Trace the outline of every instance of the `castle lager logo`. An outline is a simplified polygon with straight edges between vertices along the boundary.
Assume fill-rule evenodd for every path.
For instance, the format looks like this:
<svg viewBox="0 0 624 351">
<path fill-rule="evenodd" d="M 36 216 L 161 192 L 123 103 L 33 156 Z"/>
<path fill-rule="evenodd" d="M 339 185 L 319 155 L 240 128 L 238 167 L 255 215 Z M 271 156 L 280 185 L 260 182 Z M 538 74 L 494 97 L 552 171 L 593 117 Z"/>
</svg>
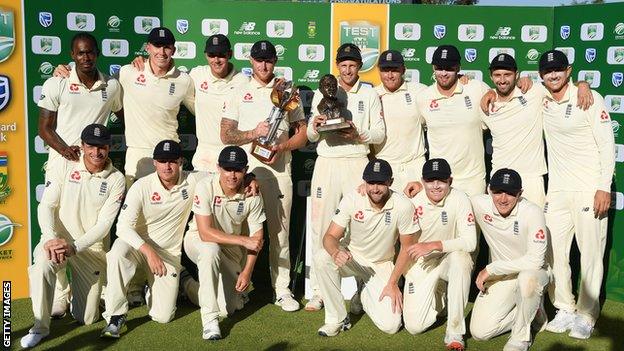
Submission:
<svg viewBox="0 0 624 351">
<path fill-rule="evenodd" d="M 376 24 L 366 21 L 344 21 L 340 23 L 340 35 L 339 44 L 352 43 L 356 45 L 360 48 L 362 57 L 362 65 L 361 72 L 366 72 L 372 69 L 375 65 L 380 52 L 380 26 Z"/>
<path fill-rule="evenodd" d="M 21 225 L 13 222 L 6 216 L 0 213 L 0 246 L 7 244 L 11 239 L 13 235 L 14 231 L 14 227 L 21 227 Z"/>
<path fill-rule="evenodd" d="M 13 11 L 1 8 L 0 9 L 0 63 L 6 61 L 10 57 L 13 52 L 15 44 L 15 32 L 14 15 Z"/>
</svg>

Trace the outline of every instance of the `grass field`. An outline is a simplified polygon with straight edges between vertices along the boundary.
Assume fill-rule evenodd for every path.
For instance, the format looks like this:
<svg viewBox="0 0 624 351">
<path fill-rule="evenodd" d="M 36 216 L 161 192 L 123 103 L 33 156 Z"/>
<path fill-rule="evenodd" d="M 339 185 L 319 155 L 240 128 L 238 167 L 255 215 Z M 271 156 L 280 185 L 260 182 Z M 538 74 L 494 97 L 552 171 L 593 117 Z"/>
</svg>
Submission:
<svg viewBox="0 0 624 351">
<path fill-rule="evenodd" d="M 443 350 L 444 325 L 442 320 L 435 328 L 416 337 L 403 330 L 393 336 L 378 331 L 366 315 L 353 317 L 354 327 L 334 338 L 324 338 L 316 335 L 316 330 L 323 324 L 323 312 L 310 313 L 302 310 L 294 313 L 283 312 L 280 308 L 271 304 L 269 291 L 255 290 L 250 294 L 251 300 L 241 311 L 220 323 L 224 340 L 208 342 L 202 339 L 199 309 L 186 302 L 180 303 L 174 320 L 167 324 L 159 324 L 148 319 L 146 305 L 130 311 L 126 331 L 119 340 L 100 339 L 98 335 L 106 323 L 102 320 L 92 326 L 79 326 L 69 315 L 61 320 L 52 321 L 51 333 L 35 350 L 183 350 L 203 349 L 214 350 L 430 350 Z M 606 350 L 615 351 L 624 350 L 624 303 L 606 301 L 592 338 L 587 341 L 572 339 L 565 334 L 539 333 L 531 350 L 547 350 L 551 351 L 568 350 Z M 12 349 L 20 349 L 19 339 L 27 333 L 32 323 L 32 312 L 29 298 L 12 302 Z M 472 350 L 501 350 L 507 339 L 507 334 L 486 342 L 478 342 L 468 337 L 467 347 Z"/>
</svg>

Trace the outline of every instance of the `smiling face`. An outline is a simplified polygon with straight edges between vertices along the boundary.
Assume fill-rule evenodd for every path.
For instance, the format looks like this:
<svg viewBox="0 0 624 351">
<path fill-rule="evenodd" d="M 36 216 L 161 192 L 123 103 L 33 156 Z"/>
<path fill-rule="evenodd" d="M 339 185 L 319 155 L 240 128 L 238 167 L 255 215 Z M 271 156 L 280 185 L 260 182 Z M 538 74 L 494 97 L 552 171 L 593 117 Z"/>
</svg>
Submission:
<svg viewBox="0 0 624 351">
<path fill-rule="evenodd" d="M 156 45 L 152 43 L 148 43 L 146 49 L 149 55 L 149 60 L 150 64 L 153 68 L 157 68 L 161 70 L 169 70 L 172 62 L 172 57 L 175 52 L 175 47 L 173 44 L 169 45 Z"/>
<path fill-rule="evenodd" d="M 212 74 L 216 77 L 222 78 L 226 77 L 229 72 L 229 60 L 232 55 L 232 51 L 228 51 L 227 53 L 217 54 L 209 53 L 211 54 L 206 54 L 206 58 Z"/>
<path fill-rule="evenodd" d="M 393 92 L 397 90 L 403 83 L 403 79 L 402 77 L 405 72 L 405 65 L 400 67 L 392 67 L 380 68 L 380 77 L 383 85 L 388 91 Z"/>
<path fill-rule="evenodd" d="M 233 193 L 238 192 L 242 185 L 244 180 L 244 177 L 247 171 L 247 167 L 241 169 L 239 168 L 223 168 L 218 165 L 219 177 L 219 181 L 222 188 L 226 193 L 230 192 Z"/>
<path fill-rule="evenodd" d="M 449 90 L 457 83 L 458 79 L 458 73 L 461 67 L 458 65 L 450 67 L 446 67 L 438 66 L 434 65 L 433 67 L 436 84 L 441 88 L 445 90 Z"/>
<path fill-rule="evenodd" d="M 490 191 L 491 196 L 497 210 L 502 217 L 506 217 L 510 214 L 517 204 L 520 198 L 522 191 L 521 191 L 516 194 L 510 194 L 510 193 L 498 190 Z"/>
<path fill-rule="evenodd" d="M 274 75 L 274 69 L 276 61 L 276 58 L 268 59 L 258 59 L 250 58 L 250 62 L 252 66 L 253 73 L 253 77 L 260 82 L 266 84 L 270 82 Z"/>
<path fill-rule="evenodd" d="M 432 203 L 437 204 L 445 198 L 450 191 L 452 180 L 452 178 L 445 179 L 421 179 L 427 196 Z"/>
<path fill-rule="evenodd" d="M 337 64 L 338 69 L 339 73 L 339 78 L 341 82 L 345 85 L 350 86 L 354 86 L 359 78 L 358 73 L 362 65 L 361 62 L 356 61 L 352 60 L 345 60 L 338 63 Z"/>
<path fill-rule="evenodd" d="M 163 183 L 177 183 L 180 172 L 180 167 L 182 160 L 181 158 L 174 160 L 154 160 L 153 162 L 158 176 Z"/>
<path fill-rule="evenodd" d="M 392 184 L 392 180 L 384 182 L 366 182 L 365 184 L 366 192 L 371 203 L 378 207 L 383 207 L 387 201 L 390 196 L 390 187 Z"/>
<path fill-rule="evenodd" d="M 490 72 L 490 76 L 494 84 L 498 95 L 503 96 L 507 96 L 512 93 L 516 85 L 517 80 L 519 75 L 517 71 L 502 69 L 496 69 Z"/>
<path fill-rule="evenodd" d="M 572 69 L 573 67 L 569 66 L 564 69 L 554 70 L 540 71 L 540 76 L 544 82 L 544 86 L 552 93 L 557 93 L 561 91 L 566 87 L 569 81 Z"/>
<path fill-rule="evenodd" d="M 93 73 L 97 69 L 96 66 L 97 57 L 99 53 L 96 45 L 91 40 L 84 38 L 80 38 L 75 41 L 73 47 L 72 46 L 71 56 L 76 65 L 76 68 L 78 72 L 85 74 Z"/>
<path fill-rule="evenodd" d="M 91 170 L 95 170 L 97 172 L 101 171 L 105 168 L 109 153 L 110 149 L 110 145 L 92 145 L 82 142 L 83 160 L 87 169 Z"/>
</svg>

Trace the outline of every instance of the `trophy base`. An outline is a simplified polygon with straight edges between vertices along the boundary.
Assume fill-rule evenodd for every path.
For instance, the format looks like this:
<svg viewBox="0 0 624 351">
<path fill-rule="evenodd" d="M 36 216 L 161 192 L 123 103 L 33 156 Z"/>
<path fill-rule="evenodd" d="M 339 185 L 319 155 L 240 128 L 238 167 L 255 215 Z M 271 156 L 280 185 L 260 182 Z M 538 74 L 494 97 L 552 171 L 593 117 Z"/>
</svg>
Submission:
<svg viewBox="0 0 624 351">
<path fill-rule="evenodd" d="M 317 127 L 317 131 L 320 133 L 328 132 L 345 129 L 351 128 L 351 124 L 347 122 L 338 122 L 340 123 L 328 124 L 323 125 Z"/>
<path fill-rule="evenodd" d="M 253 141 L 251 147 L 251 154 L 259 160 L 263 162 L 267 162 L 272 159 L 276 152 L 272 150 L 272 148 L 260 143 L 256 141 Z"/>
</svg>

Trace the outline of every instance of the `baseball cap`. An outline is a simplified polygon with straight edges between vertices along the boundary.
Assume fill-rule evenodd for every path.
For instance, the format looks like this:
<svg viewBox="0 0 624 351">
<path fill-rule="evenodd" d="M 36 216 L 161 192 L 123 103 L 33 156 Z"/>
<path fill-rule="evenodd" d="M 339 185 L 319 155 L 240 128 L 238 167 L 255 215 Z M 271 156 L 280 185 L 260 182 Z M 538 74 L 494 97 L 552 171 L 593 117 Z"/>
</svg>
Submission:
<svg viewBox="0 0 624 351">
<path fill-rule="evenodd" d="M 157 45 L 173 45 L 175 42 L 175 38 L 172 32 L 168 28 L 164 27 L 156 27 L 149 32 L 148 38 L 148 42 Z"/>
<path fill-rule="evenodd" d="M 110 132 L 107 127 L 101 124 L 91 124 L 86 126 L 83 130 L 81 134 L 81 140 L 85 143 L 89 145 L 99 146 L 104 145 L 111 145 L 111 136 Z"/>
<path fill-rule="evenodd" d="M 361 50 L 355 44 L 349 43 L 345 43 L 338 48 L 336 57 L 336 61 L 339 62 L 347 60 L 352 60 L 360 62 L 362 61 Z"/>
<path fill-rule="evenodd" d="M 380 56 L 378 63 L 379 68 L 396 68 L 404 66 L 404 59 L 401 54 L 401 53 L 395 50 L 385 50 Z"/>
<path fill-rule="evenodd" d="M 563 52 L 556 50 L 550 50 L 545 52 L 544 52 L 540 58 L 539 63 L 539 71 L 544 71 L 552 69 L 563 69 L 568 68 L 569 64 L 567 56 Z"/>
<path fill-rule="evenodd" d="M 367 182 L 385 182 L 391 179 L 393 174 L 392 169 L 389 163 L 382 159 L 372 159 L 367 165 L 364 170 L 363 175 L 363 180 Z"/>
<path fill-rule="evenodd" d="M 239 146 L 225 146 L 220 153 L 218 159 L 218 165 L 222 168 L 242 169 L 246 167 L 248 163 L 247 153 Z"/>
<path fill-rule="evenodd" d="M 425 162 L 423 166 L 422 173 L 422 178 L 426 180 L 444 180 L 450 178 L 451 174 L 451 169 L 449 163 L 445 159 L 439 158 L 434 158 Z"/>
<path fill-rule="evenodd" d="M 451 45 L 442 45 L 437 47 L 433 54 L 432 59 L 432 64 L 437 66 L 448 67 L 454 66 L 460 64 L 461 60 L 460 54 L 458 50 L 455 46 Z"/>
<path fill-rule="evenodd" d="M 210 54 L 224 54 L 231 50 L 231 45 L 229 39 L 225 35 L 221 34 L 215 34 L 217 35 L 212 35 L 206 40 L 204 52 Z"/>
<path fill-rule="evenodd" d="M 504 168 L 498 170 L 492 175 L 489 186 L 491 191 L 501 191 L 512 194 L 517 194 L 522 188 L 522 181 L 520 175 L 513 169 Z"/>
<path fill-rule="evenodd" d="M 254 43 L 251 49 L 250 56 L 255 59 L 273 59 L 277 57 L 275 46 L 270 42 L 266 40 L 262 40 Z"/>
<path fill-rule="evenodd" d="M 517 71 L 517 65 L 515 59 L 510 55 L 505 53 L 501 53 L 494 57 L 491 62 L 489 67 L 490 71 L 496 70 L 497 69 L 501 69 Z"/>
<path fill-rule="evenodd" d="M 156 146 L 154 150 L 153 157 L 154 160 L 176 160 L 182 156 L 182 149 L 179 143 L 173 140 L 161 140 Z"/>
</svg>

